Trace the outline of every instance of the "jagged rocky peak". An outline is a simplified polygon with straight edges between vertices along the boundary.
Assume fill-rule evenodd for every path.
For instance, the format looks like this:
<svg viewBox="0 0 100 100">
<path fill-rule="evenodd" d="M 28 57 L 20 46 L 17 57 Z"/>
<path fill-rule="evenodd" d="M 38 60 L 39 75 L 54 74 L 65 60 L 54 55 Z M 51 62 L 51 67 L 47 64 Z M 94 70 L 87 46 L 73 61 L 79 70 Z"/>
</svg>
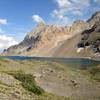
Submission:
<svg viewBox="0 0 100 100">
<path fill-rule="evenodd" d="M 91 18 L 88 20 L 86 21 L 90 24 L 91 28 L 95 23 L 100 23 L 100 11 L 97 11 L 97 12 L 93 14 Z"/>
<path fill-rule="evenodd" d="M 28 33 L 24 39 L 20 44 L 20 46 L 27 47 L 33 46 L 34 48 L 34 45 L 39 45 L 37 44 L 41 43 L 41 45 L 43 45 L 49 42 L 55 37 L 58 35 L 59 35 L 60 32 L 62 32 L 62 27 L 58 25 L 47 25 L 43 22 L 42 22 L 38 24 L 32 31 Z"/>
<path fill-rule="evenodd" d="M 78 33 L 84 31 L 84 30 L 89 28 L 89 26 L 88 22 L 87 22 L 80 20 L 76 20 L 78 21 L 74 21 L 74 22 L 70 28 L 71 29 L 70 32 L 75 33 L 75 32 Z"/>
<path fill-rule="evenodd" d="M 35 38 L 41 36 L 39 37 L 50 36 L 50 34 L 55 35 L 56 33 L 56 35 L 63 31 L 65 28 L 65 27 L 60 26 L 62 25 L 58 25 L 50 24 L 52 25 L 47 25 L 43 22 L 39 23 L 31 32 L 29 32 L 25 38 L 25 40 L 28 39 L 30 39 L 34 37 Z"/>
<path fill-rule="evenodd" d="M 91 19 L 97 18 L 95 19 L 100 19 L 100 11 L 98 11 L 92 15 Z"/>
<path fill-rule="evenodd" d="M 88 24 L 88 23 L 82 20 L 76 20 L 78 21 L 74 21 L 73 26 L 72 24 L 73 27 L 82 26 L 86 26 L 87 28 Z"/>
<path fill-rule="evenodd" d="M 40 21 L 42 22 L 39 22 L 35 28 L 33 28 L 33 30 L 27 34 L 27 37 L 26 35 L 25 39 L 28 38 L 34 37 L 40 34 L 46 26 L 45 22 L 44 21 Z"/>
<path fill-rule="evenodd" d="M 67 34 L 72 33 L 73 34 L 77 32 L 80 32 L 80 30 L 84 30 L 84 29 L 88 28 L 89 24 L 88 23 L 84 21 L 78 20 L 79 21 L 75 21 L 72 25 L 73 26 L 68 27 L 67 25 L 67 27 L 63 25 L 55 25 L 57 24 L 46 25 L 45 22 L 42 22 L 38 23 L 38 24 L 32 31 L 27 34 L 24 40 L 33 38 L 34 37 L 35 38 L 39 36 L 41 37 L 46 35 L 50 36 L 51 34 L 55 36 L 56 35 L 63 34 Z"/>
<path fill-rule="evenodd" d="M 46 25 L 47 24 L 43 21 L 42 21 L 38 23 L 37 26 L 38 27 L 42 27 Z"/>
</svg>

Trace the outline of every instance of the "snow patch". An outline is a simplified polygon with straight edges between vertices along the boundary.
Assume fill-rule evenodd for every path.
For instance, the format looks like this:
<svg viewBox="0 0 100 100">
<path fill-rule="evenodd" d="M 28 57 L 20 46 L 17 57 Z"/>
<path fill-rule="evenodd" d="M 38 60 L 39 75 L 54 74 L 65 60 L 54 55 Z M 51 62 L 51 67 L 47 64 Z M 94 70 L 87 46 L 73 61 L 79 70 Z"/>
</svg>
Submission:
<svg viewBox="0 0 100 100">
<path fill-rule="evenodd" d="M 77 53 L 79 53 L 85 48 L 78 48 L 77 51 Z"/>
</svg>

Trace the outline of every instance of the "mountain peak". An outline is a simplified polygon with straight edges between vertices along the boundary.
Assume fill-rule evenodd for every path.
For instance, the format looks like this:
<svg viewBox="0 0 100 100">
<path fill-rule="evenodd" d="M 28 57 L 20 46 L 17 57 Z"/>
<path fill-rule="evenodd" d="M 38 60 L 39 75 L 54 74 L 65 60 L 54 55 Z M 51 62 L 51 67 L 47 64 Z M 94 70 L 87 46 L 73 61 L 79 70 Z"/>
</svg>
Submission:
<svg viewBox="0 0 100 100">
<path fill-rule="evenodd" d="M 37 26 L 38 27 L 45 26 L 47 24 L 43 21 L 42 21 L 38 23 Z"/>
<path fill-rule="evenodd" d="M 96 15 L 96 17 L 100 17 L 100 11 L 98 11 L 92 15 L 95 17 Z"/>
<path fill-rule="evenodd" d="M 98 22 L 100 22 L 100 11 L 97 11 L 97 12 L 93 14 L 91 18 L 88 20 L 86 21 L 91 25 L 89 26 L 93 26 Z"/>
</svg>

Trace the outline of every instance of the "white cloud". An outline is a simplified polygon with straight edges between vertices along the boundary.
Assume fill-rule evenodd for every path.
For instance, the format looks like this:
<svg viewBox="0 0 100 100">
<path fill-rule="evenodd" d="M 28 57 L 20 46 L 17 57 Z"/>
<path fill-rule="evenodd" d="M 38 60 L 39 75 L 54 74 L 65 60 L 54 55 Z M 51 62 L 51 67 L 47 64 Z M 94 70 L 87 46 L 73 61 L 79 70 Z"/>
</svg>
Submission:
<svg viewBox="0 0 100 100">
<path fill-rule="evenodd" d="M 60 21 L 62 18 L 62 22 L 63 20 L 64 22 L 66 17 L 68 20 L 68 14 L 74 14 L 72 15 L 82 16 L 82 14 L 83 10 L 90 6 L 90 1 L 92 0 L 55 0 L 56 4 L 57 4 L 58 8 L 55 9 L 51 14 L 52 17 L 55 18 L 59 19 Z"/>
<path fill-rule="evenodd" d="M 67 5 L 68 5 L 72 4 L 67 0 L 56 0 L 56 4 L 57 3 L 59 7 L 63 7 Z"/>
<path fill-rule="evenodd" d="M 33 15 L 32 17 L 35 22 L 39 23 L 40 22 L 44 22 L 44 20 L 38 15 Z"/>
<path fill-rule="evenodd" d="M 62 13 L 64 13 L 64 11 L 63 10 L 59 11 L 58 11 L 55 9 L 51 14 L 51 16 L 57 20 L 56 22 L 60 23 L 59 22 L 62 24 L 65 24 L 70 22 L 70 19 Z"/>
<path fill-rule="evenodd" d="M 58 11 L 56 8 L 51 14 L 51 15 L 55 20 L 57 23 L 64 24 L 70 23 L 70 19 L 68 18 L 69 17 L 65 15 L 65 11 L 66 10 L 62 9 Z"/>
<path fill-rule="evenodd" d="M 57 3 L 59 8 L 61 9 L 62 8 L 66 8 L 66 10 L 73 10 L 80 9 L 80 10 L 84 8 L 85 7 L 86 7 L 90 5 L 90 0 L 56 0 L 56 4 Z"/>
<path fill-rule="evenodd" d="M 0 19 L 0 24 L 5 25 L 7 24 L 7 19 Z"/>
<path fill-rule="evenodd" d="M 8 48 L 8 47 L 14 45 L 19 43 L 13 38 L 14 37 L 4 35 L 0 35 L 0 50 L 2 50 Z"/>
</svg>

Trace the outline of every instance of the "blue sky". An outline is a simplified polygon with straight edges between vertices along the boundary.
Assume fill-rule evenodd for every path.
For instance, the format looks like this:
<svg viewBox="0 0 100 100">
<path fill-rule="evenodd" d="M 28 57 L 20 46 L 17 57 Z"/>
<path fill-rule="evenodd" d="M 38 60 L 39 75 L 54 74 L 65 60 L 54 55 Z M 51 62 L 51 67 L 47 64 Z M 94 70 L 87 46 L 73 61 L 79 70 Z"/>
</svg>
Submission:
<svg viewBox="0 0 100 100">
<path fill-rule="evenodd" d="M 75 20 L 81 19 L 85 20 L 89 18 L 95 11 L 99 11 L 100 9 L 100 0 L 0 0 L 0 50 L 4 49 L 5 48 L 9 47 L 9 46 L 17 43 L 23 39 L 27 32 L 31 31 L 34 26 L 40 21 L 44 21 L 48 24 L 54 23 L 57 24 L 67 24 L 71 23 Z"/>
</svg>

